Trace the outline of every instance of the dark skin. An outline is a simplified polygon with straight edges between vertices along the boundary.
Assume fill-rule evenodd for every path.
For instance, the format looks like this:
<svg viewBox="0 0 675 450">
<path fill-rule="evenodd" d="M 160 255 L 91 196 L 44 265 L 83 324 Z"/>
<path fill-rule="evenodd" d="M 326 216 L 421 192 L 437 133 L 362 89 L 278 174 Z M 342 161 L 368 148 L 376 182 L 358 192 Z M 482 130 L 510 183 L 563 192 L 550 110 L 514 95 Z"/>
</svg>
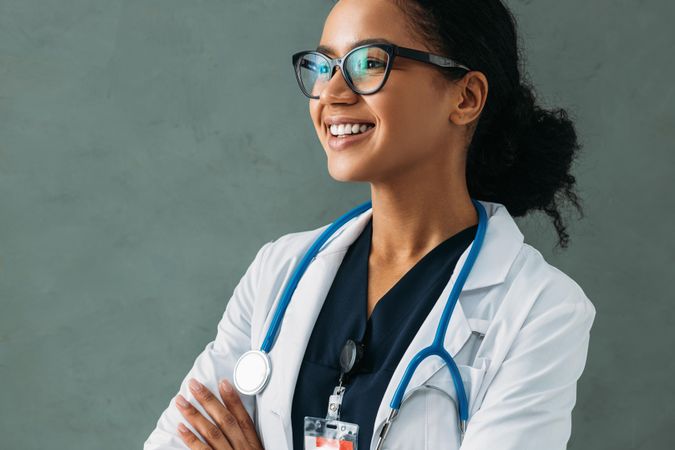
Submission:
<svg viewBox="0 0 675 450">
<path fill-rule="evenodd" d="M 372 312 L 379 299 L 418 261 L 441 242 L 465 228 L 478 223 L 478 217 L 470 197 L 465 175 L 468 146 L 487 98 L 488 86 L 486 75 L 478 71 L 471 71 L 455 82 L 447 81 L 432 65 L 404 58 L 396 58 L 384 88 L 373 95 L 359 95 L 351 90 L 338 69 L 320 94 L 320 99 L 309 99 L 309 112 L 317 134 L 326 154 L 329 174 L 337 181 L 369 182 L 371 189 L 372 213 L 372 239 L 368 271 L 368 316 Z M 391 0 L 340 0 L 332 9 L 325 22 L 319 45 L 329 48 L 328 57 L 344 56 L 358 39 L 384 38 L 400 46 L 436 53 L 423 39 L 411 33 L 406 15 Z M 326 117 L 338 115 L 357 118 L 376 125 L 369 137 L 343 150 L 336 150 L 329 145 L 331 136 L 324 121 Z"/>
<path fill-rule="evenodd" d="M 385 87 L 375 94 L 364 96 L 352 92 L 338 70 L 318 99 L 309 101 L 309 112 L 318 137 L 326 153 L 329 173 L 335 180 L 370 182 L 373 211 L 373 229 L 368 278 L 368 316 L 385 292 L 420 259 L 441 242 L 465 228 L 478 223 L 478 217 L 469 195 L 465 177 L 467 148 L 487 97 L 488 83 L 484 73 L 472 71 L 454 83 L 444 80 L 429 64 L 400 58 L 395 61 Z M 335 50 L 327 56 L 346 55 L 356 40 L 368 38 L 385 38 L 399 45 L 435 53 L 426 43 L 410 33 L 405 15 L 389 0 L 341 0 L 332 9 L 325 22 L 320 44 Z M 216 426 L 192 406 L 179 407 L 180 394 L 175 401 L 184 417 L 204 438 L 206 445 L 190 431 L 178 433 L 190 449 L 209 450 L 231 449 L 238 450 L 263 449 L 253 424 L 238 395 L 224 379 L 219 388 L 220 400 L 206 388 L 191 391 L 213 420 Z M 323 120 L 330 115 L 346 115 L 365 119 L 377 125 L 369 139 L 344 151 L 336 151 L 328 145 L 329 134 Z"/>
<path fill-rule="evenodd" d="M 253 423 L 234 387 L 224 378 L 219 384 L 219 393 L 220 399 L 206 387 L 193 378 L 190 383 L 190 390 L 215 423 L 208 420 L 193 406 L 179 394 L 176 398 L 176 404 L 179 410 L 190 424 L 196 429 L 206 442 L 202 442 L 195 434 L 182 424 L 179 424 L 178 430 L 181 438 L 190 449 L 195 450 L 261 450 L 263 447 L 258 437 Z"/>
</svg>

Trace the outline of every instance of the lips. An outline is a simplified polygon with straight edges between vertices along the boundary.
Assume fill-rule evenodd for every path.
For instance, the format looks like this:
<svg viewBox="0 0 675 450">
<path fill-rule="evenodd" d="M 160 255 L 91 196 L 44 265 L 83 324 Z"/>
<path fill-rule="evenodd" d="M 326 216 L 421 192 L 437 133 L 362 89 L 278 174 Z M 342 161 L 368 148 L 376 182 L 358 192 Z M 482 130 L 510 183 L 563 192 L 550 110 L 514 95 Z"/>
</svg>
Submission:
<svg viewBox="0 0 675 450">
<path fill-rule="evenodd" d="M 357 145 L 361 142 L 369 138 L 373 134 L 375 126 L 373 126 L 366 131 L 361 133 L 350 135 L 346 135 L 341 137 L 333 136 L 329 133 L 327 141 L 328 146 L 335 151 L 344 151 L 352 147 Z"/>
</svg>

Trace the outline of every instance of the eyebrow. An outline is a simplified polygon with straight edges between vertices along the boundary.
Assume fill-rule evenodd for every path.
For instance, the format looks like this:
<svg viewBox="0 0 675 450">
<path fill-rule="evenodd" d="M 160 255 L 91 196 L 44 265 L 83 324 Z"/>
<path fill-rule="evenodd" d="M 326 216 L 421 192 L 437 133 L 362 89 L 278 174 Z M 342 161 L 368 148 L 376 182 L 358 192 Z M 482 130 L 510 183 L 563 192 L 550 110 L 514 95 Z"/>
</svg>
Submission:
<svg viewBox="0 0 675 450">
<path fill-rule="evenodd" d="M 349 49 L 350 50 L 359 46 L 364 45 L 378 43 L 382 43 L 394 45 L 392 42 L 384 38 L 367 38 L 369 39 L 364 39 L 356 41 L 352 43 Z M 319 52 L 331 54 L 336 54 L 337 52 L 329 46 L 321 45 L 316 46 L 316 51 Z"/>
</svg>

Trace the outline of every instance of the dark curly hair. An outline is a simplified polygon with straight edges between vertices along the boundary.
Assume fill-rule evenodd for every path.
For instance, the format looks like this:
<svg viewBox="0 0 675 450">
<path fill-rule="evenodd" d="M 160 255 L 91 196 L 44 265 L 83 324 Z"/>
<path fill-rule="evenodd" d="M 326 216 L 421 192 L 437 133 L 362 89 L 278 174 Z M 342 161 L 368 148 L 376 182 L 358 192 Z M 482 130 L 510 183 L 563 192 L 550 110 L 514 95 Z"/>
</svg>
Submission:
<svg viewBox="0 0 675 450">
<path fill-rule="evenodd" d="M 409 31 L 427 41 L 431 50 L 454 59 L 486 76 L 490 87 L 488 96 L 468 149 L 466 175 L 470 197 L 502 203 L 513 217 L 523 216 L 534 210 L 544 211 L 552 219 L 558 235 L 557 245 L 563 248 L 568 246 L 569 238 L 559 210 L 561 202 L 568 201 L 574 205 L 583 218 L 583 212 L 579 198 L 573 190 L 576 180 L 569 170 L 580 149 L 573 123 L 564 109 L 544 109 L 536 104 L 534 90 L 531 85 L 521 74 L 520 64 L 521 58 L 516 29 L 516 19 L 501 0 L 391 0 L 408 17 Z M 467 72 L 463 69 L 438 67 L 444 77 L 451 81 L 459 79 Z"/>
</svg>

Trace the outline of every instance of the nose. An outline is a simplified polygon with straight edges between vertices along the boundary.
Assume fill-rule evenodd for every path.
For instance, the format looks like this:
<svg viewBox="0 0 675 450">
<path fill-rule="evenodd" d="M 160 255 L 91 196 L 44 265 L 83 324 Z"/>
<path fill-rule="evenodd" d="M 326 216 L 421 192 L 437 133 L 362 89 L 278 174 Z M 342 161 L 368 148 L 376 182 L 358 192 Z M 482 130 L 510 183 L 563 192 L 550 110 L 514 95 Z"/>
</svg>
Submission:
<svg viewBox="0 0 675 450">
<path fill-rule="evenodd" d="M 347 83 L 341 68 L 337 64 L 334 68 L 330 78 L 320 94 L 320 101 L 323 103 L 330 103 L 342 100 L 343 101 L 353 99 L 357 94 L 353 92 Z M 336 73 L 339 68 L 340 72 L 340 76 L 336 76 Z"/>
</svg>

